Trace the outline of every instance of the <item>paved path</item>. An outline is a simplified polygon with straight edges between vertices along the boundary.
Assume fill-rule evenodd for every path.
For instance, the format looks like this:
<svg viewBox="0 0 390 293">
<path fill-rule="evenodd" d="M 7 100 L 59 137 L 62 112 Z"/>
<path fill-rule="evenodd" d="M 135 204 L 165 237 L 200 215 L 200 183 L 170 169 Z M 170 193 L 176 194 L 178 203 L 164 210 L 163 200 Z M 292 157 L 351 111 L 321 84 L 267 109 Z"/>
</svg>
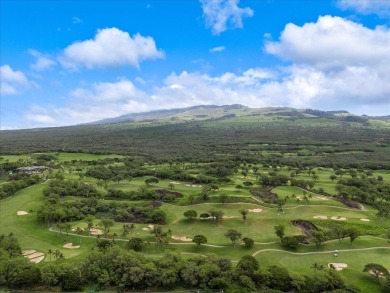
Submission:
<svg viewBox="0 0 390 293">
<path fill-rule="evenodd" d="M 333 254 L 335 250 L 329 251 L 307 252 L 299 253 L 292 252 L 284 250 L 274 249 L 262 249 L 264 250 L 259 250 L 252 254 L 252 256 L 255 256 L 261 253 L 269 251 L 277 252 L 281 252 L 294 255 L 304 255 L 323 254 Z M 340 249 L 337 251 L 342 252 L 347 252 L 364 251 L 382 249 L 389 249 L 390 251 L 390 247 L 370 247 L 370 248 L 350 249 Z"/>
</svg>

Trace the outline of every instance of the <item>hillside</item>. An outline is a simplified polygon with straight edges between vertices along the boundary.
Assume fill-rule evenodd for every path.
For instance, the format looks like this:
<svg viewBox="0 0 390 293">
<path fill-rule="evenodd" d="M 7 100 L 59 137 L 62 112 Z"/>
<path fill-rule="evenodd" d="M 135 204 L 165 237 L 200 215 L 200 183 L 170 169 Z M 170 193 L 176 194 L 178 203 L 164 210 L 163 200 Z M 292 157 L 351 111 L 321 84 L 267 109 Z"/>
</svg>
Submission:
<svg viewBox="0 0 390 293">
<path fill-rule="evenodd" d="M 353 163 L 358 166 L 374 168 L 390 168 L 390 120 L 353 115 L 344 111 L 330 112 L 309 109 L 303 110 L 288 108 L 268 108 L 254 109 L 239 105 L 229 106 L 202 106 L 180 109 L 166 110 L 142 113 L 97 122 L 92 125 L 8 131 L 1 131 L 2 141 L 0 154 L 11 154 L 41 152 L 76 152 L 113 153 L 159 160 L 172 160 L 183 159 L 197 161 L 217 160 L 226 156 L 238 156 L 253 160 L 265 155 L 271 159 L 304 164 L 348 165 Z M 127 118 L 133 121 L 113 123 Z"/>
</svg>

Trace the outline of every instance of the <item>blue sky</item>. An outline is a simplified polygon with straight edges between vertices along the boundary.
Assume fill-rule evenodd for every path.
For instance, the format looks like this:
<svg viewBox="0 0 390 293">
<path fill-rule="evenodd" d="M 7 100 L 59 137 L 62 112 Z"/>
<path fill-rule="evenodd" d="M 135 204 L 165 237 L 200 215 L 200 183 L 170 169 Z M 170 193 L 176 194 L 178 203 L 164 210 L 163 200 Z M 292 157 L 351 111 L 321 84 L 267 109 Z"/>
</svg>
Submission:
<svg viewBox="0 0 390 293">
<path fill-rule="evenodd" d="M 255 0 L 117 1 L 15 1 L 2 0 L 0 13 L 1 83 L 1 129 L 8 129 L 72 125 L 135 112 L 209 104 L 220 105 L 238 103 L 252 107 L 283 106 L 329 110 L 344 109 L 356 114 L 388 115 L 390 107 L 390 0 Z"/>
</svg>

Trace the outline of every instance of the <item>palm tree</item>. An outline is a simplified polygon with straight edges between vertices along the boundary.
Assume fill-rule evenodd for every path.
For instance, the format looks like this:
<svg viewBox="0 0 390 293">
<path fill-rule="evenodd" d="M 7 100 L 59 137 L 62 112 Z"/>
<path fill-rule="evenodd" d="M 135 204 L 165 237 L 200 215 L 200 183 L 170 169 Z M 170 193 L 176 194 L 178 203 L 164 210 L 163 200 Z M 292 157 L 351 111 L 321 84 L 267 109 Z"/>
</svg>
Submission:
<svg viewBox="0 0 390 293">
<path fill-rule="evenodd" d="M 48 253 L 49 257 L 49 261 L 51 262 L 51 256 L 55 253 L 51 250 L 53 249 L 49 249 L 47 253 Z"/>
</svg>

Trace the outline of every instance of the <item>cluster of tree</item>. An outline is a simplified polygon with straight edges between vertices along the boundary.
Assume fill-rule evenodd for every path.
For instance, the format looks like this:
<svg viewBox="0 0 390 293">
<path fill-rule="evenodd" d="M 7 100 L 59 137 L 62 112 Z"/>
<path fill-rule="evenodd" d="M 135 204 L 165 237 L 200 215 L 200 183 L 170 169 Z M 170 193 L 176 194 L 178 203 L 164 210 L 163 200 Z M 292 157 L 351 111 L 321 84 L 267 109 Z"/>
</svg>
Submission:
<svg viewBox="0 0 390 293">
<path fill-rule="evenodd" d="M 357 202 L 369 204 L 376 208 L 378 211 L 378 217 L 386 218 L 390 216 L 390 184 L 384 182 L 382 177 L 378 175 L 378 178 L 367 177 L 363 176 L 363 177 L 352 176 L 351 178 L 341 178 L 338 182 L 336 188 L 338 192 L 338 197 L 340 201 L 345 202 L 357 201 Z"/>
<path fill-rule="evenodd" d="M 387 129 L 357 126 L 352 123 L 331 119 L 332 126 L 324 125 L 322 117 L 321 123 L 295 123 L 282 120 L 278 123 L 273 123 L 265 120 L 258 123 L 235 124 L 235 120 L 226 120 L 222 123 L 213 122 L 215 127 L 203 127 L 206 122 L 194 122 L 163 125 L 149 125 L 145 127 L 116 127 L 112 125 L 105 127 L 98 125 L 33 130 L 12 131 L 2 132 L 2 144 L 0 148 L 0 152 L 6 154 L 62 151 L 98 153 L 114 153 L 134 156 L 148 160 L 163 161 L 203 162 L 218 161 L 222 158 L 238 158 L 242 161 L 258 163 L 266 157 L 272 161 L 290 165 L 299 162 L 306 166 L 328 166 L 375 168 L 390 169 L 388 148 L 384 147 L 390 140 Z M 313 150 L 310 155 L 300 156 L 283 156 L 283 154 L 297 147 Z M 353 148 L 360 151 L 355 153 L 326 154 L 324 150 L 330 150 L 324 146 L 331 146 L 340 150 Z M 272 148 L 281 154 L 273 154 L 262 157 L 260 152 Z M 371 143 L 377 141 L 383 142 L 377 146 Z M 373 153 L 364 152 L 369 148 Z M 95 143 L 104 140 L 104 144 Z M 314 122 L 319 121 L 310 119 Z"/>
<path fill-rule="evenodd" d="M 16 192 L 33 185 L 40 183 L 43 179 L 38 175 L 27 175 L 27 174 L 23 176 L 12 177 L 10 182 L 3 184 L 0 185 L 0 199 L 1 199 L 14 195 Z"/>
<path fill-rule="evenodd" d="M 312 276 L 304 276 L 293 273 L 284 268 L 275 266 L 260 268 L 259 264 L 256 259 L 251 256 L 243 256 L 235 266 L 228 258 L 206 257 L 182 258 L 176 255 L 168 254 L 162 258 L 154 259 L 146 257 L 134 251 L 141 246 L 133 239 L 128 242 L 125 249 L 117 247 L 112 241 L 104 240 L 98 240 L 96 245 L 97 249 L 93 250 L 85 260 L 77 264 L 71 264 L 59 259 L 56 263 L 51 262 L 38 266 L 21 256 L 19 247 L 16 254 L 10 254 L 5 248 L 9 246 L 8 236 L 1 236 L 0 244 L 0 285 L 13 289 L 19 289 L 28 290 L 36 288 L 54 290 L 75 291 L 94 286 L 98 289 L 109 286 L 114 287 L 119 291 L 152 289 L 157 290 L 172 290 L 179 287 L 190 289 L 217 289 L 221 290 L 230 289 L 242 292 L 249 292 L 259 290 L 277 290 L 284 292 L 293 290 L 297 291 L 320 292 L 331 289 L 347 289 L 343 279 L 333 270 L 324 270 Z"/>
<path fill-rule="evenodd" d="M 101 197 L 103 194 L 96 189 L 93 185 L 82 182 L 77 181 L 59 180 L 52 180 L 47 188 L 42 192 L 46 197 L 51 196 L 57 195 L 60 197 L 70 196 L 87 197 Z"/>
<path fill-rule="evenodd" d="M 45 201 L 41 208 L 37 211 L 37 216 L 39 221 L 46 224 L 51 225 L 58 222 L 69 222 L 83 219 L 90 214 L 98 218 L 109 218 L 121 222 L 149 223 L 162 224 L 166 223 L 166 216 L 165 212 L 159 209 L 159 204 L 152 203 L 141 207 L 133 206 L 126 202 L 117 202 L 113 201 L 107 202 L 92 198 L 79 199 L 72 201 L 61 201 L 58 195 L 50 195 L 45 198 Z"/>
</svg>

